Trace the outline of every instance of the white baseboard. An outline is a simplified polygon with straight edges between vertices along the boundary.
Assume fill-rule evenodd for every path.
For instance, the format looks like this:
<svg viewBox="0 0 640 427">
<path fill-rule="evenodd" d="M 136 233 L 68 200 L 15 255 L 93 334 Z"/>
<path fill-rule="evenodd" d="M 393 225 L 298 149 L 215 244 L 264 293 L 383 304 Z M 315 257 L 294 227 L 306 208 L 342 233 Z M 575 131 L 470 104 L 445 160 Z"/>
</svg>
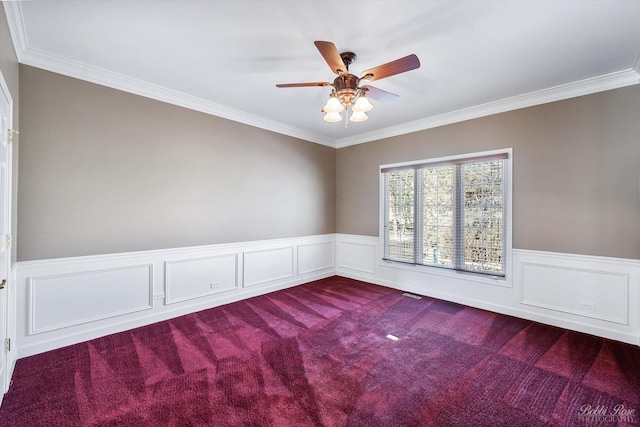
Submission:
<svg viewBox="0 0 640 427">
<path fill-rule="evenodd" d="M 337 234 L 336 239 L 337 252 L 336 271 L 338 275 L 462 304 L 491 311 L 633 344 L 640 345 L 640 281 L 640 260 L 635 260 L 513 249 L 512 254 L 512 267 L 505 280 L 500 281 L 417 266 L 409 266 L 382 262 L 378 237 Z"/>
<path fill-rule="evenodd" d="M 17 264 L 17 309 L 22 315 L 17 318 L 17 357 L 23 357 L 217 306 L 335 275 L 335 234 L 296 238 L 129 253 L 22 262 Z"/>
</svg>

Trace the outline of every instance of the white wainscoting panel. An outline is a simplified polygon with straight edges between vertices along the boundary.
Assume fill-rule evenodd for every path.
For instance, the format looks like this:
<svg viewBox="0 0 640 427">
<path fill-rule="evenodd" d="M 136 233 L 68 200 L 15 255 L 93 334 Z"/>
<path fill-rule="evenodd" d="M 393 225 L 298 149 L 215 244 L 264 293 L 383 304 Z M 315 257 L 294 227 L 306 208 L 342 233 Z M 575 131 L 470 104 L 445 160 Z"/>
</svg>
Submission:
<svg viewBox="0 0 640 427">
<path fill-rule="evenodd" d="M 143 265 L 95 271 L 85 271 L 61 275 L 34 277 L 28 278 L 29 303 L 28 308 L 29 317 L 28 334 L 31 335 L 119 316 L 152 308 L 153 278 L 152 265 Z"/>
<path fill-rule="evenodd" d="M 526 263 L 521 263 L 522 303 L 543 308 L 624 324 L 628 324 L 628 307 L 629 275 L 624 273 L 614 273 L 595 270 L 569 268 L 562 266 Z"/>
<path fill-rule="evenodd" d="M 171 304 L 218 293 L 229 291 L 238 288 L 238 253 L 203 258 L 169 261 L 165 262 L 165 283 L 166 303 Z"/>
<path fill-rule="evenodd" d="M 322 235 L 125 253 L 22 262 L 16 264 L 16 302 L 15 347 L 19 358 L 198 311 L 335 275 L 334 258 L 335 234 Z"/>
<path fill-rule="evenodd" d="M 527 312 L 553 320 L 555 325 L 635 344 L 640 344 L 640 267 L 640 261 L 636 260 L 535 251 L 515 250 L 514 276 L 520 293 L 520 304 Z"/>
<path fill-rule="evenodd" d="M 331 241 L 303 245 L 299 245 L 297 254 L 298 264 L 298 274 L 305 274 L 328 269 L 333 269 L 335 265 L 335 242 Z"/>
<path fill-rule="evenodd" d="M 294 256 L 295 253 L 293 245 L 288 247 L 272 248 L 244 252 L 244 287 L 249 287 L 259 285 L 278 280 L 289 278 L 294 275 L 294 267 L 295 263 Z"/>
<path fill-rule="evenodd" d="M 358 236 L 341 235 L 338 239 L 338 263 L 340 269 L 345 269 L 363 273 L 376 274 L 377 254 L 377 238 Z M 344 238 L 339 238 L 343 236 L 349 236 Z"/>
</svg>

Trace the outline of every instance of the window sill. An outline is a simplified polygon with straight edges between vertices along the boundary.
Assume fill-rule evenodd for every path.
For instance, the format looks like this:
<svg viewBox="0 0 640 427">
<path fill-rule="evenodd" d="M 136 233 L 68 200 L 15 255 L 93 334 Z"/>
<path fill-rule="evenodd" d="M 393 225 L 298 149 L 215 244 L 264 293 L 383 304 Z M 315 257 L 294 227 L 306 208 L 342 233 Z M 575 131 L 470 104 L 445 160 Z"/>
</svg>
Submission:
<svg viewBox="0 0 640 427">
<path fill-rule="evenodd" d="M 504 277 L 498 276 L 490 276 L 458 271 L 444 269 L 440 268 L 421 265 L 390 261 L 379 259 L 379 265 L 382 267 L 392 268 L 427 275 L 435 275 L 455 279 L 474 282 L 489 285 L 510 288 L 512 287 L 512 282 L 509 273 Z M 509 266 L 507 266 L 507 272 L 511 271 L 510 270 Z"/>
</svg>

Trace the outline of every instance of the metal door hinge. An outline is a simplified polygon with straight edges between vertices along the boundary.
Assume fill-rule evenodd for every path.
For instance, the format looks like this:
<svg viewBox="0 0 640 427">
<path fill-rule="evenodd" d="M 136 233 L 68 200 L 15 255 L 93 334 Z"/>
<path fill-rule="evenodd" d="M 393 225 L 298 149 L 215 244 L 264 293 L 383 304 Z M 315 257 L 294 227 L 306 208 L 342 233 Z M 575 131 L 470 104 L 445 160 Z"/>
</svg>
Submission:
<svg viewBox="0 0 640 427">
<path fill-rule="evenodd" d="M 5 341 L 5 347 L 7 352 L 10 352 L 11 350 L 11 342 L 10 338 L 7 338 Z"/>
<path fill-rule="evenodd" d="M 21 131 L 13 129 L 10 129 L 8 130 L 9 134 L 9 143 L 11 144 L 13 143 L 14 135 L 22 133 L 21 132 Z"/>
<path fill-rule="evenodd" d="M 12 244 L 12 236 L 11 234 L 7 234 L 6 237 L 6 244 L 8 248 L 11 248 Z"/>
</svg>

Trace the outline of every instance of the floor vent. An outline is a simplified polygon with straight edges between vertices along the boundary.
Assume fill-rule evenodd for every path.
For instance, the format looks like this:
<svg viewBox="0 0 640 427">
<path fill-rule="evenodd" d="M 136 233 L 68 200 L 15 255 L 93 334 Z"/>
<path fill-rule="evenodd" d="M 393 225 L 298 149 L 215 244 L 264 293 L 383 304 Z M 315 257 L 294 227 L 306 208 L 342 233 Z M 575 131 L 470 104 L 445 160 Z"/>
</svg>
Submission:
<svg viewBox="0 0 640 427">
<path fill-rule="evenodd" d="M 409 297 L 414 299 L 418 299 L 418 300 L 422 298 L 423 297 L 418 295 L 407 293 L 403 293 L 402 295 L 406 297 Z"/>
</svg>

